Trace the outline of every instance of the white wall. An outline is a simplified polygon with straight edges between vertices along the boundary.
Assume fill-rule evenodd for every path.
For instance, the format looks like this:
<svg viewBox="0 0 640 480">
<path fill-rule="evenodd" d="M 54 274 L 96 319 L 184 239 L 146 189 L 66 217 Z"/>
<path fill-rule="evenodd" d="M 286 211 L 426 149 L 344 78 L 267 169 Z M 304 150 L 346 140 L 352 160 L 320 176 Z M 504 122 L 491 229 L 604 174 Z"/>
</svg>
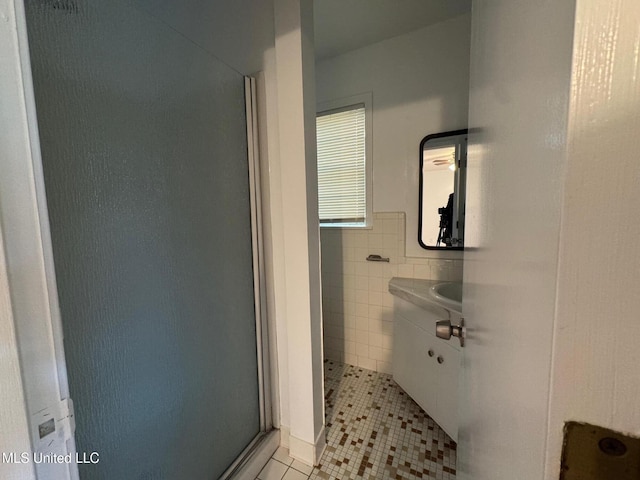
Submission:
<svg viewBox="0 0 640 480">
<path fill-rule="evenodd" d="M 461 252 L 442 253 L 422 249 L 417 242 L 418 218 L 419 145 L 425 135 L 467 127 L 468 111 L 470 28 L 470 14 L 459 17 L 322 61 L 316 65 L 317 99 L 319 103 L 371 91 L 373 98 L 373 212 L 407 212 L 406 256 L 461 258 Z"/>
<path fill-rule="evenodd" d="M 637 244 L 640 233 L 640 217 L 637 198 L 640 194 L 640 136 L 640 78 L 638 66 L 640 59 L 640 4 L 634 0 L 578 0 L 577 5 L 568 142 L 568 167 L 563 200 L 553 365 L 546 478 L 558 478 L 563 424 L 571 420 L 591 423 L 640 436 L 640 376 L 637 369 L 640 364 L 640 320 L 640 251 Z"/>
<path fill-rule="evenodd" d="M 37 172 L 33 171 L 40 158 L 37 147 L 32 84 L 26 56 L 26 26 L 22 2 L 2 0 L 0 4 L 0 98 L 0 173 L 0 337 L 3 343 L 0 352 L 0 453 L 30 453 L 35 446 L 40 447 L 35 439 L 30 438 L 30 423 L 36 423 L 31 416 L 44 409 L 56 405 L 66 394 L 66 379 L 59 380 L 58 365 L 63 371 L 65 365 L 56 363 L 52 334 L 56 326 L 52 320 L 48 295 L 45 269 L 47 246 L 40 233 L 40 220 L 36 195 Z M 33 462 L 26 464 L 14 464 L 1 461 L 0 466 L 0 477 L 12 480 L 25 480 L 35 478 L 36 468 L 41 478 L 69 478 L 69 469 L 41 465 L 35 468 Z M 60 453 L 60 442 L 53 442 L 53 452 Z"/>
<path fill-rule="evenodd" d="M 0 382 L 2 386 L 0 393 L 0 423 L 2 427 L 0 434 L 0 454 L 14 452 L 19 455 L 23 452 L 31 452 L 27 409 L 24 397 L 17 338 L 12 310 L 3 244 L 0 237 L 0 338 L 2 338 L 2 348 L 0 356 Z M 0 475 L 3 479 L 14 480 L 26 480 L 35 478 L 34 464 L 15 464 L 0 462 Z M 0 123 L 4 131 L 5 124 L 3 117 Z M 2 148 L 2 154 L 8 153 Z M 0 59 L 4 59 L 1 53 Z M 0 85 L 4 85 L 1 80 Z"/>
<path fill-rule="evenodd" d="M 288 389 L 280 388 L 283 404 L 288 404 L 288 412 L 282 414 L 284 430 L 288 430 L 290 455 L 309 464 L 316 464 L 325 446 L 322 347 L 322 327 L 319 229 L 317 195 L 317 171 L 315 125 L 315 97 L 313 51 L 313 8 L 310 0 L 275 0 L 275 76 L 277 99 L 277 112 L 266 113 L 278 122 L 278 156 L 269 158 L 274 162 L 275 170 L 271 170 L 272 194 L 279 189 L 271 211 L 280 244 L 274 246 L 273 253 L 283 260 L 284 294 L 280 296 L 282 317 L 278 318 L 279 328 L 278 348 L 286 348 L 287 371 L 280 367 L 279 372 Z"/>
<path fill-rule="evenodd" d="M 447 206 L 449 195 L 454 192 L 455 173 L 447 168 L 435 170 L 429 170 L 425 172 L 424 181 L 425 183 L 424 188 L 426 193 L 423 197 L 423 214 L 422 237 L 425 244 L 432 246 L 436 245 L 440 228 L 439 228 L 441 216 L 438 212 L 439 209 Z"/>
</svg>

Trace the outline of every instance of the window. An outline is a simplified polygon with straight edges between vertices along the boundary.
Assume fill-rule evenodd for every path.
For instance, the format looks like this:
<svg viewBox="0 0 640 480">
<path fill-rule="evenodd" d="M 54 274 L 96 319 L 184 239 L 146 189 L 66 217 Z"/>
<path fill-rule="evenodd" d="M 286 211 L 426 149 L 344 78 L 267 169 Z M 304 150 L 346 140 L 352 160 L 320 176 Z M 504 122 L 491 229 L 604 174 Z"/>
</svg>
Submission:
<svg viewBox="0 0 640 480">
<path fill-rule="evenodd" d="M 320 225 L 324 227 L 365 227 L 371 223 L 370 161 L 370 139 L 368 134 L 369 126 L 367 120 L 369 111 L 365 102 L 335 108 L 331 108 L 318 113 L 316 121 L 317 127 L 317 148 L 319 213 Z"/>
</svg>

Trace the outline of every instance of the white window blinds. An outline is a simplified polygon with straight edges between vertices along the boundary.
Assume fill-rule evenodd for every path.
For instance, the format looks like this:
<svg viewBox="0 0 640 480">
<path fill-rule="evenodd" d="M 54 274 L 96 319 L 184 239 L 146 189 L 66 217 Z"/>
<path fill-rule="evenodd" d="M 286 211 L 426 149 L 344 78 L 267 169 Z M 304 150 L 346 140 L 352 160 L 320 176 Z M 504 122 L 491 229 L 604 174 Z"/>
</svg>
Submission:
<svg viewBox="0 0 640 480">
<path fill-rule="evenodd" d="M 349 224 L 364 225 L 366 218 L 366 161 L 365 104 L 359 104 L 343 108 L 320 113 L 317 117 L 317 147 L 319 216 L 321 224 Z"/>
</svg>

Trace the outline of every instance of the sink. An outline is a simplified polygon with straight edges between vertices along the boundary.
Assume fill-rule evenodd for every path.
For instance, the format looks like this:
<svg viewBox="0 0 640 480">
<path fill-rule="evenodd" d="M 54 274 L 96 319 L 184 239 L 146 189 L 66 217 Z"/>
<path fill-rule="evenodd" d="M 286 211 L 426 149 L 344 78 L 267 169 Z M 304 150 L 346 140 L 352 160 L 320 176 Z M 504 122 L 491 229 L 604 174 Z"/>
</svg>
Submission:
<svg viewBox="0 0 640 480">
<path fill-rule="evenodd" d="M 415 305 L 424 309 L 429 309 L 435 307 L 442 308 L 462 314 L 462 282 L 446 282 L 435 280 L 406 278 L 400 277 L 393 277 L 389 282 L 389 292 L 394 295 Z"/>
<path fill-rule="evenodd" d="M 456 282 L 442 282 L 444 283 L 439 283 L 431 287 L 429 291 L 429 295 L 436 300 L 454 311 L 461 313 L 462 311 L 462 283 Z"/>
</svg>

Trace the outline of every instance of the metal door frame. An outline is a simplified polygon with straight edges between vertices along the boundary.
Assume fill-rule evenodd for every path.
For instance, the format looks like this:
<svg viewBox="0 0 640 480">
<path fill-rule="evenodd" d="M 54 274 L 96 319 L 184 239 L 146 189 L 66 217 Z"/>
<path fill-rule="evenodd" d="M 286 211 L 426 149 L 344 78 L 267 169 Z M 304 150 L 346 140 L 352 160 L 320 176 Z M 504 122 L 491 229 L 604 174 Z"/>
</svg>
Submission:
<svg viewBox="0 0 640 480">
<path fill-rule="evenodd" d="M 256 93 L 256 78 L 246 76 L 245 81 L 245 100 L 247 127 L 247 137 L 251 216 L 255 316 L 256 326 L 260 419 L 260 432 L 219 479 L 233 478 L 240 473 L 243 468 L 253 456 L 268 439 L 268 435 L 273 429 L 272 382 L 269 349 L 269 337 L 266 302 L 266 275 L 265 271 L 261 191 L 260 186 L 260 169 L 257 104 Z"/>
</svg>

